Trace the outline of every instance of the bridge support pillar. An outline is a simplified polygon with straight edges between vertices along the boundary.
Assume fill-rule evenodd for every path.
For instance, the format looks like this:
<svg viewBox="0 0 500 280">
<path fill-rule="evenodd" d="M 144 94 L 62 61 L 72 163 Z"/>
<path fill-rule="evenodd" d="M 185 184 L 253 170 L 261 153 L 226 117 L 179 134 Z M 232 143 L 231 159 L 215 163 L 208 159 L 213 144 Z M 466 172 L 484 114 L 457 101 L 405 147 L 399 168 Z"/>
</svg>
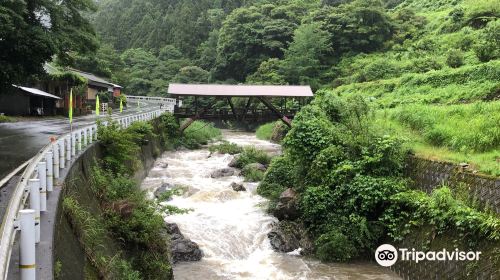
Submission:
<svg viewBox="0 0 500 280">
<path fill-rule="evenodd" d="M 19 211 L 19 219 L 20 241 L 20 259 L 19 263 L 20 273 L 20 280 L 36 280 L 36 263 L 35 230 L 35 210 L 31 209 L 25 209 Z"/>
<path fill-rule="evenodd" d="M 270 103 L 269 101 L 262 97 L 258 97 L 259 100 L 269 109 L 284 123 L 289 127 L 291 127 L 291 120 L 283 114 Z"/>
</svg>

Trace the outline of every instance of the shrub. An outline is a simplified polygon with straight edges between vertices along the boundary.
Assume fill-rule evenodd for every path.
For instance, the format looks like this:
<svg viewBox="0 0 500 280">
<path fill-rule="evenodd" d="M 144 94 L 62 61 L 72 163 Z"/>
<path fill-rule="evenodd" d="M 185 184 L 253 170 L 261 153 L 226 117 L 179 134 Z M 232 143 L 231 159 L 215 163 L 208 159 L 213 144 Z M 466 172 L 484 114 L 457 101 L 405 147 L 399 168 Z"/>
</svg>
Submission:
<svg viewBox="0 0 500 280">
<path fill-rule="evenodd" d="M 140 145 L 144 145 L 148 143 L 148 138 L 150 139 L 155 136 L 156 136 L 153 132 L 153 127 L 150 123 L 146 122 L 139 121 L 132 123 L 126 130 L 126 132 L 131 133 L 133 138 L 133 140 L 136 144 Z"/>
<path fill-rule="evenodd" d="M 463 59 L 464 61 L 463 54 L 458 50 L 452 50 L 448 52 L 447 56 L 446 63 L 449 67 L 456 68 L 457 68 L 463 65 L 464 64 Z"/>
<path fill-rule="evenodd" d="M 285 155 L 274 157 L 270 165 L 257 189 L 257 193 L 272 200 L 276 200 L 283 191 L 287 188 L 294 188 L 294 189 L 298 187 L 298 182 L 296 168 L 291 160 L 289 156 Z"/>
<path fill-rule="evenodd" d="M 356 255 L 356 250 L 353 245 L 349 238 L 343 234 L 337 231 L 331 231 L 321 235 L 315 242 L 316 250 L 316 255 L 320 260 L 325 261 L 338 261 L 342 262 L 350 259 Z"/>
<path fill-rule="evenodd" d="M 211 140 L 220 138 L 222 132 L 217 128 L 215 128 L 213 124 L 202 121 L 194 121 L 188 128 L 184 130 L 184 133 L 181 142 L 186 147 L 191 149 L 200 147 L 202 145 L 206 145 Z"/>
<path fill-rule="evenodd" d="M 245 179 L 245 181 L 250 182 L 258 182 L 262 180 L 264 176 L 264 172 L 255 168 L 250 165 L 247 165 L 243 168 L 242 173 Z"/>
<path fill-rule="evenodd" d="M 209 147 L 209 151 L 212 153 L 214 152 L 218 152 L 224 154 L 232 154 L 230 155 L 238 154 L 242 152 L 243 152 L 243 148 L 234 143 L 231 143 L 227 141 L 223 141 L 222 143 L 217 145 L 213 145 Z"/>
<path fill-rule="evenodd" d="M 271 159 L 269 155 L 265 152 L 261 150 L 256 149 L 255 147 L 251 146 L 252 147 L 248 147 L 244 148 L 243 152 L 237 157 L 236 166 L 238 168 L 242 168 L 251 163 L 259 163 L 267 166 L 270 163 Z"/>
<path fill-rule="evenodd" d="M 259 126 L 256 132 L 256 135 L 258 139 L 265 140 L 271 140 L 271 138 L 273 131 L 275 123 L 273 122 L 271 123 L 269 123 Z"/>
<path fill-rule="evenodd" d="M 0 123 L 10 122 L 13 121 L 12 118 L 4 115 L 0 115 Z"/>
<path fill-rule="evenodd" d="M 122 130 L 116 122 L 108 120 L 108 125 L 104 126 L 98 122 L 98 138 L 103 148 L 104 163 L 105 167 L 111 170 L 115 173 L 125 173 L 133 171 L 138 162 L 136 156 L 139 150 L 139 146 L 135 143 L 138 141 L 138 135 L 128 130 Z"/>
</svg>

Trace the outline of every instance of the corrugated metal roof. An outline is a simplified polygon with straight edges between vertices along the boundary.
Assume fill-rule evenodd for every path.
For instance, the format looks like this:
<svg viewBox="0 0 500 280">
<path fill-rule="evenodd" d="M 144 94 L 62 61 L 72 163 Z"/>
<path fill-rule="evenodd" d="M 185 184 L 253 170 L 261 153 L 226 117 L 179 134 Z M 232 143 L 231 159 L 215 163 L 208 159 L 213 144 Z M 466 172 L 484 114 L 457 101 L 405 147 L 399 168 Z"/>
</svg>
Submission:
<svg viewBox="0 0 500 280">
<path fill-rule="evenodd" d="M 31 88 L 14 85 L 13 86 L 20 89 L 22 89 L 21 90 L 31 94 L 45 97 L 49 98 L 58 99 L 62 99 L 59 97 L 46 92 L 40 90 L 35 88 Z"/>
<path fill-rule="evenodd" d="M 174 95 L 199 96 L 224 96 L 247 97 L 312 97 L 313 95 L 310 86 L 283 86 L 261 85 L 230 85 L 208 84 L 169 84 L 168 93 Z"/>
<path fill-rule="evenodd" d="M 89 73 L 74 69 L 69 69 L 70 71 L 87 79 L 94 82 L 104 84 L 110 87 L 114 87 L 116 85 L 112 83 L 91 73 Z"/>
</svg>

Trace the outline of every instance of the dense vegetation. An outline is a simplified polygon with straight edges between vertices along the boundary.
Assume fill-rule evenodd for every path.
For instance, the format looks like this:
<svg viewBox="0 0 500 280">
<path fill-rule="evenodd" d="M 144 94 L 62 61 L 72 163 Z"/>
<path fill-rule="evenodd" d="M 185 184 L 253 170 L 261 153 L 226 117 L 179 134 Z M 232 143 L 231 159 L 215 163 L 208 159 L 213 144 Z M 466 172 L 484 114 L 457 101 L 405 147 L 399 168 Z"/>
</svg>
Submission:
<svg viewBox="0 0 500 280">
<path fill-rule="evenodd" d="M 345 261 L 369 255 L 380 244 L 388 240 L 396 242 L 408 237 L 410 233 L 421 232 L 419 242 L 426 248 L 432 247 L 435 241 L 446 236 L 451 239 L 442 246 L 453 249 L 455 245 L 461 248 L 476 249 L 482 246 L 491 246 L 500 242 L 500 221 L 495 214 L 478 210 L 472 200 L 464 197 L 464 191 L 444 187 L 434 191 L 431 196 L 419 191 L 410 190 L 402 174 L 406 152 L 402 140 L 395 135 L 381 134 L 376 125 L 373 106 L 357 95 L 346 99 L 331 95 L 324 95 L 317 98 L 297 115 L 292 128 L 283 141 L 284 154 L 273 160 L 258 190 L 260 194 L 271 199 L 270 210 L 275 206 L 280 194 L 287 188 L 291 188 L 299 194 L 297 203 L 301 214 L 299 220 L 304 224 L 315 241 L 317 258 L 327 261 Z M 493 250 L 486 253 L 498 261 L 500 252 Z"/>
<path fill-rule="evenodd" d="M 3 93 L 4 89 L 14 83 L 24 83 L 30 76 L 44 74 L 43 67 L 45 62 L 51 60 L 55 54 L 62 63 L 70 63 L 69 52 L 76 52 L 87 55 L 98 49 L 98 44 L 93 27 L 85 14 L 97 10 L 94 1 L 88 0 L 60 1 L 30 1 L 0 1 L 0 93 Z"/>
<path fill-rule="evenodd" d="M 179 146 L 197 147 L 220 135 L 220 131 L 207 123 L 197 122 L 190 134 L 182 135 L 178 132 L 178 124 L 171 114 L 164 114 L 156 122 L 154 126 L 148 122 L 136 122 L 123 131 L 116 122 L 109 120 L 107 126 L 99 125 L 99 139 L 102 150 L 102 161 L 96 162 L 92 168 L 89 186 L 92 195 L 97 198 L 102 215 L 96 215 L 94 209 L 81 205 L 80 193 L 68 193 L 63 202 L 63 209 L 69 218 L 89 261 L 97 272 L 98 278 L 109 279 L 170 279 L 172 275 L 170 255 L 170 241 L 164 226 L 163 216 L 187 211 L 173 206 L 165 206 L 158 204 L 175 193 L 166 193 L 157 201 L 148 199 L 145 192 L 141 190 L 134 179 L 134 175 L 141 163 L 138 158 L 141 147 L 151 142 L 162 145 L 164 150 Z M 160 150 L 156 150 L 155 156 L 159 155 Z"/>
</svg>

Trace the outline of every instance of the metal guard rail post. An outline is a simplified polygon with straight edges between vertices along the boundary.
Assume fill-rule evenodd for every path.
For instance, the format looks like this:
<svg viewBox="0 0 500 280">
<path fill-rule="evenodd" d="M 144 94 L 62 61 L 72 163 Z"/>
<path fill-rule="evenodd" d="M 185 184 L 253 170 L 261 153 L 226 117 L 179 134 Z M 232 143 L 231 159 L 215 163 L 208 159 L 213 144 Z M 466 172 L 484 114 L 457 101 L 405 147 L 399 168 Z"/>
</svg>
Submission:
<svg viewBox="0 0 500 280">
<path fill-rule="evenodd" d="M 24 216 L 35 217 L 19 211 L 24 209 L 27 201 L 30 195 L 30 191 L 28 183 L 31 179 L 39 179 L 40 174 L 46 175 L 46 180 L 56 180 L 60 173 L 53 168 L 63 169 L 64 164 L 67 168 L 71 168 L 71 158 L 78 157 L 81 152 L 85 150 L 85 147 L 92 144 L 97 138 L 97 124 L 92 124 L 60 136 L 57 141 L 50 143 L 43 148 L 32 158 L 22 174 L 21 178 L 16 186 L 10 201 L 0 228 L 0 279 L 7 279 L 8 271 L 12 249 L 16 233 L 23 224 L 26 225 L 26 220 Z M 147 121 L 158 117 L 163 113 L 167 111 L 172 111 L 173 108 L 164 108 L 164 109 L 143 113 L 136 114 L 114 119 L 122 128 L 126 128 L 136 121 Z M 30 264 L 25 270 L 21 261 L 21 279 L 33 279 L 36 264 Z M 43 166 L 47 167 L 47 172 L 38 172 L 41 162 L 44 162 Z M 21 241 L 26 240 L 35 240 L 22 235 Z M 48 183 L 47 191 L 52 191 L 52 184 Z M 53 163 L 46 159 L 50 156 L 53 160 Z M 102 124 L 107 126 L 107 120 Z"/>
</svg>

